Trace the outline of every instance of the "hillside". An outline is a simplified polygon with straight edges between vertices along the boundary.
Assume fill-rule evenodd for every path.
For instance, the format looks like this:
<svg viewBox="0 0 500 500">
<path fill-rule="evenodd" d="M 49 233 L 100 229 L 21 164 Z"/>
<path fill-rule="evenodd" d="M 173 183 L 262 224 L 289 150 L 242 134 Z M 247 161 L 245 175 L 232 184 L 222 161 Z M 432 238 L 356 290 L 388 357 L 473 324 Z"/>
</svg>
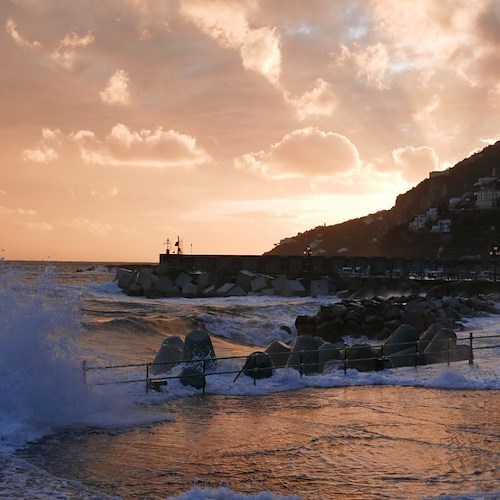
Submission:
<svg viewBox="0 0 500 500">
<path fill-rule="evenodd" d="M 494 169 L 500 174 L 500 141 L 461 161 L 441 175 L 426 179 L 407 192 L 398 196 L 395 205 L 390 210 L 382 211 L 335 225 L 318 227 L 285 239 L 266 254 L 271 255 L 303 255 L 305 249 L 309 246 L 313 255 L 383 256 L 390 257 L 455 257 L 480 258 L 486 255 L 494 241 L 500 242 L 500 208 L 498 204 L 485 210 L 475 208 L 476 194 L 480 188 L 477 180 L 492 176 Z M 407 225 L 417 216 L 426 212 L 434 208 L 438 220 L 449 219 L 451 224 L 449 232 L 433 232 L 429 221 L 424 228 L 412 231 Z M 491 190 L 500 189 L 497 178 Z M 451 208 L 450 199 L 458 199 L 457 204 Z"/>
</svg>

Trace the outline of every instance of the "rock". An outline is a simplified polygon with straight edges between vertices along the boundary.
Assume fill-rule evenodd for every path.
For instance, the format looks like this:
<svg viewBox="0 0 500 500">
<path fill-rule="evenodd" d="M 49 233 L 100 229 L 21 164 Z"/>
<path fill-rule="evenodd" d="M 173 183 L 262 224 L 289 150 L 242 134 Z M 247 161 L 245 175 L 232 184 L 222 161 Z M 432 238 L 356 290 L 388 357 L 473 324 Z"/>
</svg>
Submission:
<svg viewBox="0 0 500 500">
<path fill-rule="evenodd" d="M 315 335 L 318 336 L 327 342 L 337 342 L 342 341 L 341 333 L 344 326 L 342 320 L 338 319 L 328 321 L 324 322 L 317 326 L 315 330 Z"/>
<path fill-rule="evenodd" d="M 294 368 L 300 371 L 304 374 L 317 373 L 318 369 L 318 342 L 317 338 L 307 335 L 297 337 L 297 338 L 291 352 L 286 366 Z"/>
<path fill-rule="evenodd" d="M 401 324 L 391 335 L 384 344 L 383 355 L 388 356 L 411 347 L 416 351 L 419 338 L 419 331 L 410 325 L 406 324 Z"/>
<path fill-rule="evenodd" d="M 383 362 L 379 358 L 379 349 L 373 347 L 367 344 L 360 343 L 352 346 L 345 350 L 347 360 L 346 361 L 348 368 L 353 368 L 362 372 L 371 371 L 375 371 L 383 369 Z"/>
<path fill-rule="evenodd" d="M 137 273 L 127 269 L 121 268 L 117 268 L 115 275 L 115 280 L 121 290 L 126 290 L 135 282 L 137 277 Z"/>
<path fill-rule="evenodd" d="M 165 339 L 154 359 L 153 363 L 150 368 L 151 369 L 151 373 L 155 375 L 165 373 L 169 371 L 175 366 L 182 362 L 184 358 L 183 342 L 179 337 L 175 337 L 181 341 Z"/>
<path fill-rule="evenodd" d="M 225 283 L 225 284 L 218 288 L 216 294 L 217 292 L 217 296 L 223 297 L 240 296 L 245 296 L 246 292 L 238 285 L 234 283 Z"/>
<path fill-rule="evenodd" d="M 326 342 L 318 348 L 318 370 L 321 374 L 324 370 L 325 364 L 326 364 L 333 360 L 341 360 L 341 349 L 343 350 L 345 346 L 343 342 L 337 343 Z"/>
<path fill-rule="evenodd" d="M 197 276 L 197 281 L 198 289 L 200 293 L 207 289 L 209 286 L 213 284 L 212 281 L 211 275 L 209 272 L 205 272 L 200 274 Z"/>
<path fill-rule="evenodd" d="M 328 280 L 326 279 L 321 279 L 317 280 L 311 280 L 310 285 L 310 295 L 314 297 L 328 295 L 329 293 L 329 287 Z"/>
<path fill-rule="evenodd" d="M 163 340 L 162 345 L 167 345 L 171 347 L 174 347 L 179 348 L 183 350 L 184 348 L 184 341 L 178 336 L 171 336 L 167 337 Z"/>
<path fill-rule="evenodd" d="M 172 281 L 168 276 L 163 276 L 156 281 L 154 285 L 154 290 L 158 291 L 160 293 L 165 294 L 173 290 L 174 288 L 177 292 L 179 288 L 175 286 Z"/>
<path fill-rule="evenodd" d="M 242 370 L 244 374 L 255 379 L 269 378 L 273 376 L 273 371 L 274 365 L 271 357 L 268 353 L 264 352 L 252 352 L 247 358 Z"/>
<path fill-rule="evenodd" d="M 266 353 L 270 356 L 274 366 L 277 368 L 281 368 L 286 366 L 288 359 L 290 355 L 291 349 L 288 345 L 280 341 L 275 340 L 265 349 L 265 353 Z"/>
<path fill-rule="evenodd" d="M 253 291 L 251 287 L 251 283 L 254 278 L 256 277 L 256 273 L 246 270 L 240 270 L 237 275 L 236 282 L 236 284 L 240 286 L 243 291 L 244 289 L 245 293 L 247 293 L 251 291 Z"/>
<path fill-rule="evenodd" d="M 432 323 L 428 328 L 420 337 L 419 342 L 419 352 L 424 352 L 429 343 L 435 335 L 440 329 L 444 328 L 444 325 L 440 323 Z"/>
<path fill-rule="evenodd" d="M 138 274 L 136 281 L 141 287 L 144 292 L 148 292 L 148 291 L 152 290 L 154 285 L 159 279 L 156 275 L 152 274 L 151 270 L 145 269 L 141 269 Z"/>
<path fill-rule="evenodd" d="M 429 363 L 434 363 L 445 362 L 452 359 L 453 355 L 452 352 L 456 346 L 457 336 L 451 329 L 445 328 L 441 328 L 434 336 L 425 349 L 424 352 Z"/>
<path fill-rule="evenodd" d="M 186 366 L 182 371 L 180 375 L 179 379 L 182 385 L 187 386 L 191 386 L 197 389 L 202 389 L 205 387 L 206 383 L 205 377 L 200 369 L 193 366 Z"/>
<path fill-rule="evenodd" d="M 139 296 L 143 294 L 143 290 L 141 286 L 137 283 L 133 283 L 125 290 L 128 296 Z"/>
<path fill-rule="evenodd" d="M 271 278 L 267 276 L 261 274 L 257 274 L 252 280 L 250 284 L 250 288 L 252 292 L 260 292 L 265 289 L 269 289 L 270 288 Z"/>
<path fill-rule="evenodd" d="M 192 298 L 198 297 L 198 286 L 191 282 L 188 282 L 182 287 L 181 294 L 183 297 Z"/>
<path fill-rule="evenodd" d="M 192 282 L 192 277 L 186 273 L 182 272 L 177 276 L 175 280 L 175 284 L 181 289 L 187 284 Z"/>
<path fill-rule="evenodd" d="M 425 354 L 419 352 L 413 347 L 409 347 L 407 348 L 387 356 L 388 364 L 388 368 L 393 368 L 407 366 L 414 366 L 426 364 L 426 358 Z"/>
<path fill-rule="evenodd" d="M 201 331 L 192 331 L 185 337 L 184 346 L 184 360 L 194 361 L 205 360 L 205 368 L 213 368 L 216 364 L 216 358 L 212 343 L 208 333 Z"/>
</svg>

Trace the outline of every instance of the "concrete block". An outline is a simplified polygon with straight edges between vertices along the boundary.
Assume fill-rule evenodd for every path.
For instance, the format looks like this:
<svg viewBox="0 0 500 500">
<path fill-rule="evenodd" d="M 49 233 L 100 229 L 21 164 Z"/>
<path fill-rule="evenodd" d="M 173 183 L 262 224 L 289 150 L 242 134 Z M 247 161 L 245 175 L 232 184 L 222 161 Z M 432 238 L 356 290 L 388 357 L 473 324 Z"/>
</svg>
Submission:
<svg viewBox="0 0 500 500">
<path fill-rule="evenodd" d="M 185 284 L 182 288 L 181 293 L 183 297 L 187 297 L 191 298 L 198 297 L 198 286 L 193 283 L 190 282 Z"/>
<path fill-rule="evenodd" d="M 140 270 L 137 276 L 137 282 L 145 292 L 150 291 L 154 285 L 159 279 L 157 276 L 152 274 L 151 270 L 145 269 Z"/>
<path fill-rule="evenodd" d="M 329 293 L 329 289 L 328 280 L 326 279 L 321 279 L 317 280 L 311 280 L 310 287 L 310 295 L 314 297 L 317 296 L 321 296 L 330 294 Z"/>
<path fill-rule="evenodd" d="M 187 283 L 191 283 L 192 281 L 192 277 L 186 273 L 183 272 L 182 271 L 176 279 L 174 283 L 182 289 Z"/>
<path fill-rule="evenodd" d="M 269 277 L 261 274 L 257 274 L 251 281 L 250 283 L 250 287 L 252 292 L 258 292 L 266 288 L 270 288 L 271 278 Z"/>
<path fill-rule="evenodd" d="M 251 291 L 251 283 L 254 278 L 255 278 L 256 274 L 256 273 L 246 270 L 240 270 L 237 275 L 236 284 L 240 286 L 245 292 L 247 292 Z"/>
</svg>

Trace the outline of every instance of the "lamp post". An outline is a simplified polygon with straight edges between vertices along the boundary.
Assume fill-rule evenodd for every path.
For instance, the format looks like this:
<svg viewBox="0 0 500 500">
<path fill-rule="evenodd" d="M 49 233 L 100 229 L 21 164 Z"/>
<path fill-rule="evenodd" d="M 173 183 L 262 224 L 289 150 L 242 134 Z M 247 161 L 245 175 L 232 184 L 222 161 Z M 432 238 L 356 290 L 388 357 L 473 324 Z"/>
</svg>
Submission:
<svg viewBox="0 0 500 500">
<path fill-rule="evenodd" d="M 493 280 L 496 284 L 497 278 L 497 257 L 500 256 L 500 249 L 498 245 L 494 244 L 491 249 L 489 253 L 490 256 L 492 256 L 494 265 L 494 273 Z"/>
<path fill-rule="evenodd" d="M 306 272 L 309 273 L 310 271 L 310 258 L 312 254 L 312 250 L 310 246 L 308 245 L 304 251 L 305 252 L 303 252 L 306 259 Z"/>
</svg>

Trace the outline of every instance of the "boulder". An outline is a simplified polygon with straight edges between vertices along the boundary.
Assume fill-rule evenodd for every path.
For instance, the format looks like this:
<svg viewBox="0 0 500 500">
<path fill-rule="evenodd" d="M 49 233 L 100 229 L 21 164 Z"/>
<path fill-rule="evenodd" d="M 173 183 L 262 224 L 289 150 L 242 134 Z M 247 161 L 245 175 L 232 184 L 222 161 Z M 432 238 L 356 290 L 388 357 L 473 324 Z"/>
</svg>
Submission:
<svg viewBox="0 0 500 500">
<path fill-rule="evenodd" d="M 328 295 L 329 293 L 329 286 L 328 281 L 325 277 L 325 279 L 313 280 L 311 280 L 310 285 L 310 295 L 314 297 Z"/>
<path fill-rule="evenodd" d="M 419 352 L 424 352 L 429 343 L 435 335 L 440 329 L 444 328 L 444 325 L 440 323 L 432 323 L 424 333 L 420 336 L 419 343 Z"/>
<path fill-rule="evenodd" d="M 187 386 L 191 386 L 197 389 L 203 389 L 206 384 L 205 376 L 203 375 L 202 371 L 194 366 L 186 366 L 182 371 L 180 375 L 179 379 L 182 385 Z"/>
<path fill-rule="evenodd" d="M 445 328 L 441 328 L 434 336 L 425 349 L 424 352 L 429 363 L 435 363 L 451 361 L 453 357 L 453 352 L 456 347 L 457 336 L 451 329 Z"/>
<path fill-rule="evenodd" d="M 177 276 L 175 280 L 175 284 L 181 289 L 188 283 L 192 283 L 192 277 L 186 273 L 182 272 Z"/>
<path fill-rule="evenodd" d="M 195 330 L 190 332 L 185 338 L 184 345 L 184 360 L 195 361 L 206 360 L 205 365 L 206 368 L 211 368 L 215 366 L 216 362 L 216 357 L 210 337 L 207 332 Z"/>
<path fill-rule="evenodd" d="M 297 369 L 304 374 L 317 373 L 318 371 L 318 351 L 319 347 L 317 338 L 309 335 L 305 335 L 297 337 L 287 362 L 286 366 Z"/>
<path fill-rule="evenodd" d="M 141 269 L 138 274 L 136 281 L 141 287 L 144 292 L 147 292 L 153 289 L 154 284 L 159 280 L 158 276 L 152 274 L 151 270 L 147 269 Z"/>
<path fill-rule="evenodd" d="M 133 271 L 127 269 L 121 268 L 117 268 L 115 275 L 115 281 L 117 281 L 119 288 L 126 291 L 129 287 L 131 285 L 135 282 L 137 277 L 137 273 Z"/>
<path fill-rule="evenodd" d="M 411 347 L 416 351 L 419 338 L 419 331 L 410 325 L 406 324 L 402 324 L 394 331 L 386 341 L 384 345 L 383 353 L 386 357 L 399 351 L 401 351 Z"/>
<path fill-rule="evenodd" d="M 255 379 L 269 378 L 273 376 L 273 371 L 274 365 L 271 357 L 268 353 L 264 352 L 257 351 L 252 353 L 247 357 L 244 365 L 241 371 L 246 375 Z"/>
<path fill-rule="evenodd" d="M 178 337 L 171 337 L 164 340 L 158 352 L 155 357 L 152 365 L 151 366 L 151 373 L 155 375 L 168 372 L 175 366 L 182 362 L 184 357 L 184 342 Z"/>
<path fill-rule="evenodd" d="M 265 349 L 265 353 L 269 355 L 275 367 L 280 368 L 285 367 L 287 363 L 288 359 L 290 355 L 291 349 L 288 345 L 280 341 L 275 340 Z"/>
<path fill-rule="evenodd" d="M 422 353 L 417 351 L 414 347 L 410 347 L 394 353 L 387 356 L 387 367 L 392 368 L 407 366 L 414 366 L 426 364 L 426 355 Z"/>
<path fill-rule="evenodd" d="M 326 342 L 320 346 L 318 350 L 318 370 L 321 374 L 324 370 L 324 366 L 328 363 L 333 360 L 341 360 L 341 349 L 344 350 L 344 342 L 338 343 Z"/>
<path fill-rule="evenodd" d="M 188 282 L 182 287 L 181 294 L 183 297 L 192 298 L 198 297 L 198 286 L 191 282 Z"/>
<path fill-rule="evenodd" d="M 346 357 L 345 360 L 347 368 L 353 368 L 360 372 L 373 371 L 383 369 L 384 365 L 382 360 L 379 359 L 380 352 L 378 348 L 373 347 L 368 344 L 360 343 L 361 344 L 356 344 L 346 349 L 344 353 Z"/>
<path fill-rule="evenodd" d="M 246 293 L 253 291 L 251 287 L 251 283 L 254 278 L 256 277 L 256 273 L 246 270 L 240 270 L 237 275 L 236 280 L 236 284 L 240 286 Z"/>
<path fill-rule="evenodd" d="M 250 288 L 252 292 L 260 292 L 264 289 L 269 289 L 270 287 L 271 278 L 262 274 L 256 274 L 254 278 L 252 280 L 250 284 Z"/>
</svg>

